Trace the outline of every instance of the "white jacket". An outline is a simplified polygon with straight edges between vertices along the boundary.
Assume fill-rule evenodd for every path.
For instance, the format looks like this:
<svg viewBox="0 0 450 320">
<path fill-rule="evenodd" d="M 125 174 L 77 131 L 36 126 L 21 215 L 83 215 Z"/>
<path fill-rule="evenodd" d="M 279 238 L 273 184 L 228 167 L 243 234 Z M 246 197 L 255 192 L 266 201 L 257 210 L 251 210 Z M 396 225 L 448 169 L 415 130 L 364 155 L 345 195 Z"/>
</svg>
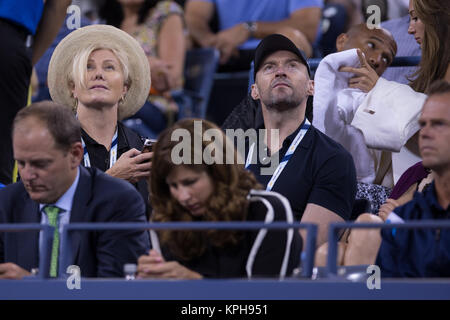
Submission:
<svg viewBox="0 0 450 320">
<path fill-rule="evenodd" d="M 382 151 L 395 152 L 406 152 L 403 147 L 406 143 L 419 129 L 418 120 L 426 95 L 416 92 L 406 85 L 384 79 L 380 77 L 373 89 L 367 94 L 358 89 L 348 88 L 348 81 L 354 74 L 337 71 L 342 66 L 360 67 L 356 49 L 349 50 L 329 55 L 322 60 L 315 74 L 315 88 L 313 114 L 313 125 L 326 134 L 344 146 L 352 155 L 354 159 L 358 181 L 368 183 L 374 183 L 378 170 L 386 168 L 381 162 Z M 394 158 L 401 162 L 407 162 L 399 166 L 395 164 L 393 169 L 406 167 L 420 160 L 417 156 L 408 160 L 397 156 Z M 382 184 L 391 188 L 393 184 L 392 179 L 388 179 Z M 399 176 L 402 172 L 394 172 L 394 175 Z"/>
</svg>

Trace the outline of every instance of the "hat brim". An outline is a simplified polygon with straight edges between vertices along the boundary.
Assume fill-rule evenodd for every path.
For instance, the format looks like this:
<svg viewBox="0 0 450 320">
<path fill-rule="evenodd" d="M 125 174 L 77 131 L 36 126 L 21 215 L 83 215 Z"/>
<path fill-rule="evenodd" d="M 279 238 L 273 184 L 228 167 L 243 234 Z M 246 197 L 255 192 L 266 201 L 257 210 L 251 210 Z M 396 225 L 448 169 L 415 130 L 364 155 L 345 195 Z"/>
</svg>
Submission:
<svg viewBox="0 0 450 320">
<path fill-rule="evenodd" d="M 124 99 L 119 105 L 118 110 L 118 119 L 121 120 L 135 114 L 144 104 L 149 94 L 151 84 L 150 67 L 148 60 L 141 46 L 135 39 L 125 32 L 112 26 L 106 25 L 91 25 L 73 31 L 58 44 L 54 51 L 49 64 L 47 81 L 51 97 L 56 102 L 69 106 L 74 106 L 74 99 L 69 84 L 69 75 L 72 69 L 74 57 L 82 50 L 90 45 L 105 44 L 112 43 L 124 51 L 128 58 L 129 77 L 131 82 Z"/>
</svg>

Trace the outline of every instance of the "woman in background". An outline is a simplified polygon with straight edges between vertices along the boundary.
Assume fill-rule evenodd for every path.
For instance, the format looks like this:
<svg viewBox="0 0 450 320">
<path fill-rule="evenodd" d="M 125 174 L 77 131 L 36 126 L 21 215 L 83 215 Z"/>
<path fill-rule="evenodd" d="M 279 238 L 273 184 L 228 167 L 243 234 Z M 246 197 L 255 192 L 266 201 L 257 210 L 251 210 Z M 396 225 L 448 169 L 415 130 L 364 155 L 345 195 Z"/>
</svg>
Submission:
<svg viewBox="0 0 450 320">
<path fill-rule="evenodd" d="M 407 33 L 413 34 L 416 40 L 421 47 L 422 54 L 419 68 L 415 74 L 415 77 L 409 85 L 416 91 L 421 92 L 426 92 L 430 86 L 430 84 L 436 80 L 443 79 L 450 83 L 450 40 L 450 4 L 448 1 L 434 0 L 410 0 L 409 12 L 410 14 L 410 25 Z"/>
<path fill-rule="evenodd" d="M 442 79 L 450 83 L 450 42 L 442 39 L 450 39 L 450 5 L 448 2 L 436 0 L 410 0 L 409 8 L 410 22 L 408 33 L 412 34 L 421 48 L 422 54 L 419 68 L 413 76 L 410 85 L 415 91 L 427 93 L 431 83 L 436 80 Z M 379 215 L 385 220 L 389 214 L 397 207 L 406 203 L 412 199 L 415 191 L 421 191 L 429 183 L 433 180 L 433 174 L 419 162 L 405 171 L 397 183 L 391 194 L 389 199 L 380 207 Z"/>
</svg>

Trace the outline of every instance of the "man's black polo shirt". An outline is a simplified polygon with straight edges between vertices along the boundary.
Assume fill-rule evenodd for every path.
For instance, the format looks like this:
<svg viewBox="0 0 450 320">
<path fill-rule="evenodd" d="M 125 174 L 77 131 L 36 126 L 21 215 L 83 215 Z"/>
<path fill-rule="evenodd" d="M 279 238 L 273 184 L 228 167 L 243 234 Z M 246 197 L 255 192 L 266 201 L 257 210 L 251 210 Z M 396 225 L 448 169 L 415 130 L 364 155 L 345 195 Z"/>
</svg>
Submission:
<svg viewBox="0 0 450 320">
<path fill-rule="evenodd" d="M 272 189 L 286 197 L 290 202 L 296 221 L 300 221 L 307 204 L 312 203 L 328 209 L 340 216 L 345 220 L 349 219 L 351 214 L 356 192 L 356 172 L 352 156 L 339 144 L 315 128 L 311 125 L 307 132 L 274 185 Z M 272 176 L 260 174 L 261 167 L 267 167 L 271 165 L 260 165 L 258 156 L 258 163 L 250 165 L 248 169 L 254 173 L 258 181 L 265 187 Z M 301 127 L 300 125 L 296 131 L 285 139 L 279 153 L 279 162 L 280 162 Z"/>
</svg>

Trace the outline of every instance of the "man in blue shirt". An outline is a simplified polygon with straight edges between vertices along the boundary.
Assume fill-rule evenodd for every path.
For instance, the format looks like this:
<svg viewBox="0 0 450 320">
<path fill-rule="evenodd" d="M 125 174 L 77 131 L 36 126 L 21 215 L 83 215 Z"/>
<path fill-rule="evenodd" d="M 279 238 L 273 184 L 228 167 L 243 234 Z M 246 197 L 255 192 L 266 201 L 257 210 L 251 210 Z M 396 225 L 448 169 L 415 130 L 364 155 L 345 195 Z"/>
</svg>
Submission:
<svg viewBox="0 0 450 320">
<path fill-rule="evenodd" d="M 72 0 L 0 0 L 0 38 L 2 42 L 0 49 L 0 100 L 2 104 L 0 111 L 0 183 L 7 184 L 12 182 L 13 161 L 11 137 L 11 125 L 16 113 L 27 104 L 28 87 L 30 82 L 32 67 L 40 58 L 56 36 L 66 14 L 66 10 Z M 29 36 L 33 36 L 32 45 Z"/>
<path fill-rule="evenodd" d="M 424 189 L 423 193 L 415 193 L 413 200 L 400 207 L 395 208 L 394 212 L 405 221 L 437 220 L 450 219 L 450 88 L 450 84 L 442 80 L 433 84 L 429 91 L 429 96 L 424 105 L 419 121 L 420 126 L 419 141 L 419 147 L 424 167 L 432 169 L 434 176 L 434 182 Z M 382 277 L 450 277 L 450 229 L 417 229 L 413 230 L 399 229 L 394 233 L 390 229 L 382 230 L 382 243 L 378 253 L 376 264 L 381 267 Z"/>
<path fill-rule="evenodd" d="M 282 33 L 292 39 L 310 57 L 312 53 L 312 46 L 315 42 L 318 34 L 323 0 L 248 0 L 244 1 L 226 0 L 191 0 L 186 3 L 186 23 L 193 39 L 202 47 L 216 47 L 220 52 L 220 64 L 227 63 L 230 68 L 249 70 L 251 61 L 254 55 L 254 51 L 260 40 L 266 36 L 275 33 Z M 216 10 L 219 22 L 219 31 L 215 34 L 208 25 Z"/>
<path fill-rule="evenodd" d="M 70 238 L 70 244 L 60 243 L 62 227 L 68 223 L 87 222 L 146 222 L 144 200 L 133 186 L 126 181 L 112 177 L 94 168 L 86 168 L 79 166 L 84 154 L 81 140 L 80 125 L 69 108 L 46 100 L 23 109 L 16 116 L 13 126 L 13 138 L 14 156 L 17 161 L 21 180 L 0 190 L 0 223 L 35 223 L 48 224 L 55 227 L 53 242 L 51 248 L 50 277 L 56 277 L 65 273 L 68 265 L 78 265 L 83 277 L 123 277 L 123 266 L 127 263 L 136 263 L 139 256 L 147 252 L 149 248 L 149 239 L 147 233 L 142 231 L 114 231 L 80 232 L 74 231 Z M 38 267 L 45 244 L 43 237 L 37 232 L 0 233 L 0 278 L 19 279 L 30 274 L 30 270 Z M 68 244 L 72 254 L 63 262 L 62 251 Z"/>
</svg>

